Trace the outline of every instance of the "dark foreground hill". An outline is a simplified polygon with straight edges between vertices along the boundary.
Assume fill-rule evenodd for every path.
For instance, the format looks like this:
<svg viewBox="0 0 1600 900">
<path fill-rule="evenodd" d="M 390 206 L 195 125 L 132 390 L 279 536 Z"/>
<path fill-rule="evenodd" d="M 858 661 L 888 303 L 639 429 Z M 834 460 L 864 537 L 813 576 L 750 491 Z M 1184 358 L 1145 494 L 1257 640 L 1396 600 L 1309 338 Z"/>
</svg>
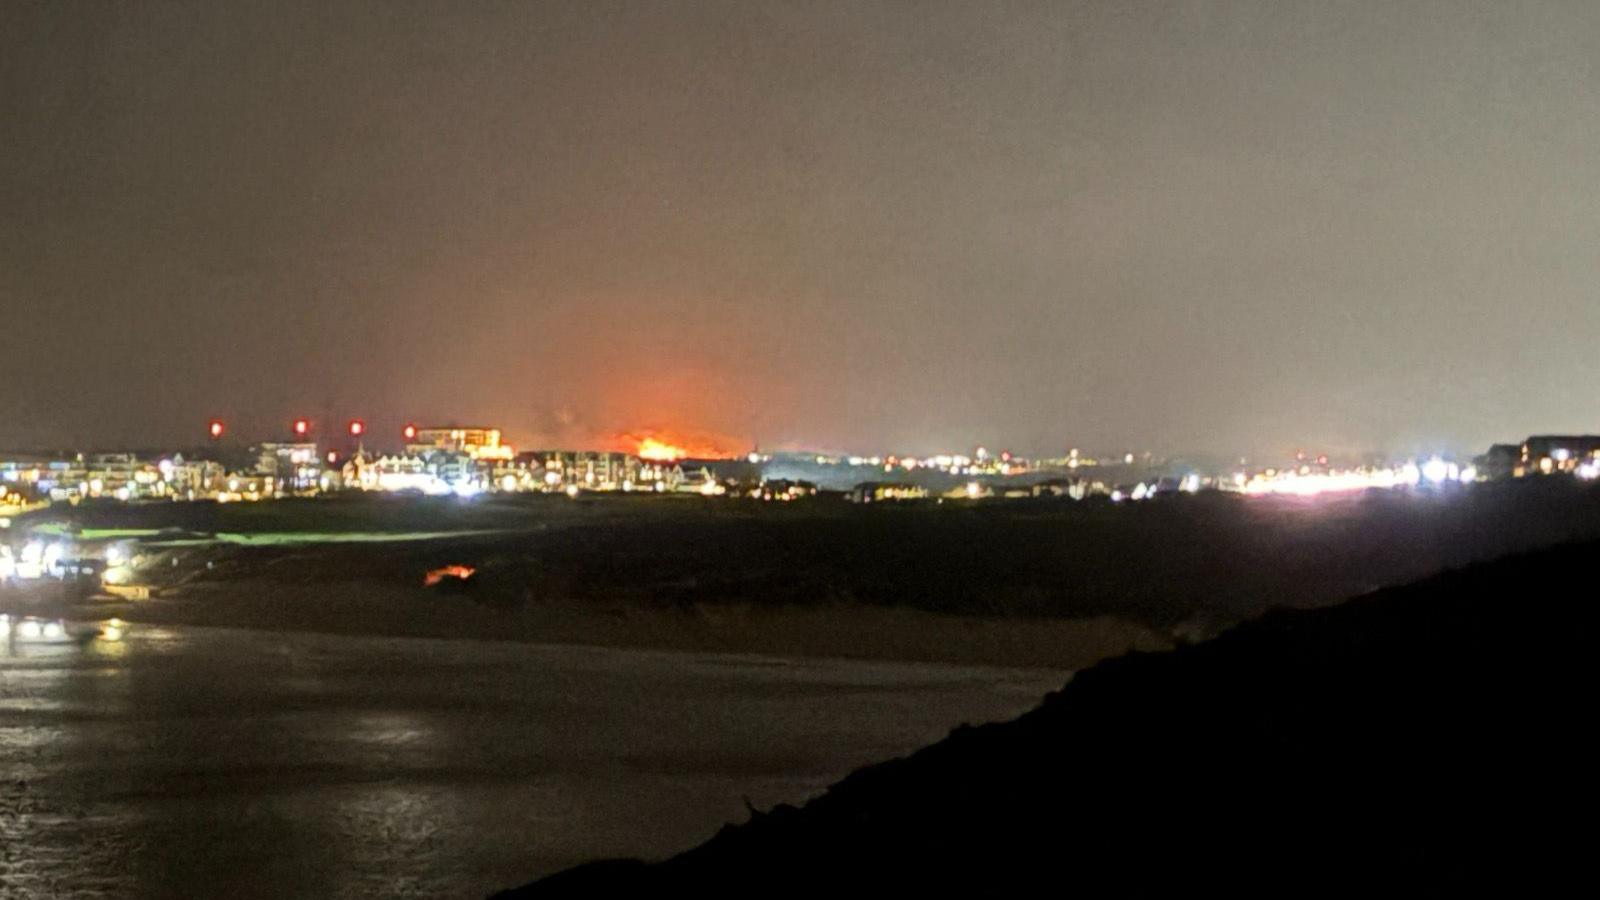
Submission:
<svg viewBox="0 0 1600 900">
<path fill-rule="evenodd" d="M 618 896 L 685 889 L 716 895 L 856 891 L 865 887 L 944 892 L 957 884 L 1095 895 L 1211 891 L 1291 896 L 1323 892 L 1444 893 L 1550 889 L 1586 871 L 1594 808 L 1593 750 L 1596 544 L 1583 544 L 1485 564 L 1321 610 L 1276 612 L 1203 644 L 1168 653 L 1131 655 L 1090 668 L 1018 721 L 959 731 L 911 757 L 860 770 L 802 808 L 779 807 L 663 863 L 607 862 L 581 867 L 504 895 L 510 897 Z"/>
</svg>

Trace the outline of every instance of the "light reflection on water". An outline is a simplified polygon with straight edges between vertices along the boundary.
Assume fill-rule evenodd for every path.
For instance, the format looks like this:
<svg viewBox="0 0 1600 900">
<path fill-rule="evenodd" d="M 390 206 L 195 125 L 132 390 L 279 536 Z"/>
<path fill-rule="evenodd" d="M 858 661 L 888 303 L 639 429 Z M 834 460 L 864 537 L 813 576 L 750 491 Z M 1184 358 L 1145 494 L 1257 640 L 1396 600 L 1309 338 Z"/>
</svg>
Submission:
<svg viewBox="0 0 1600 900">
<path fill-rule="evenodd" d="M 742 819 L 745 795 L 760 805 L 799 800 L 861 764 L 915 749 L 961 722 L 1008 717 L 1027 709 L 1062 680 L 1060 674 L 957 667 L 763 659 L 460 641 L 398 640 L 204 629 L 132 628 L 118 642 L 0 651 L 0 895 L 20 898 L 166 896 L 477 896 L 601 855 L 663 855 L 707 837 L 725 821 Z"/>
</svg>

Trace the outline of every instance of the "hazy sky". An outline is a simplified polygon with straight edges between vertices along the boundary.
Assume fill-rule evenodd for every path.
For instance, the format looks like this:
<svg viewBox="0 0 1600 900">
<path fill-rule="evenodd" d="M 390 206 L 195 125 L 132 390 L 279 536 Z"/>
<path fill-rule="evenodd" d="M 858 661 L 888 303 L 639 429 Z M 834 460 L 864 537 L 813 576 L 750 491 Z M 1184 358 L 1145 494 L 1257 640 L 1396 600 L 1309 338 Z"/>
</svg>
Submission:
<svg viewBox="0 0 1600 900">
<path fill-rule="evenodd" d="M 526 443 L 570 442 L 652 427 L 693 429 L 769 446 L 919 450 L 989 444 L 1041 452 L 1070 446 L 1221 450 L 1470 448 L 1534 431 L 1600 430 L 1600 2 L 774 3 L 30 3 L 0 0 L 0 446 L 193 442 L 213 414 L 263 438 L 293 415 L 366 418 L 383 434 L 406 420 L 486 420 Z"/>
</svg>

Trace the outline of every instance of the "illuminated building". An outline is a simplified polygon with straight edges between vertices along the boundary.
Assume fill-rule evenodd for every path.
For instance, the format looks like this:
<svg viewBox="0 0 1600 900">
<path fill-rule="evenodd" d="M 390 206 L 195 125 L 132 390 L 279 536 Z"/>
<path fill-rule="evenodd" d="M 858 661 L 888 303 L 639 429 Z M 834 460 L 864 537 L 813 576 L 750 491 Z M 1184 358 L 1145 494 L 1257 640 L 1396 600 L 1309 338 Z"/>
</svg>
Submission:
<svg viewBox="0 0 1600 900">
<path fill-rule="evenodd" d="M 1078 478 L 1052 478 L 1031 485 L 1031 496 L 1036 497 L 1064 497 L 1076 500 L 1082 500 L 1087 494 L 1087 488 L 1085 482 Z"/>
<path fill-rule="evenodd" d="M 976 500 L 995 497 L 995 490 L 990 486 L 974 480 L 950 489 L 944 492 L 943 497 L 950 499 Z"/>
<path fill-rule="evenodd" d="M 268 442 L 253 448 L 256 454 L 256 462 L 253 472 L 273 477 L 279 489 L 291 493 L 303 493 L 314 492 L 319 489 L 323 467 L 317 444 L 312 442 L 274 443 Z"/>
<path fill-rule="evenodd" d="M 341 473 L 345 486 L 359 490 L 396 491 L 416 490 L 425 493 L 443 493 L 448 490 L 429 469 L 425 460 L 419 456 L 381 456 L 374 459 L 356 453 L 345 462 Z"/>
<path fill-rule="evenodd" d="M 430 451 L 447 451 L 465 454 L 474 459 L 499 460 L 511 460 L 514 456 L 514 449 L 502 442 L 502 432 L 497 428 L 448 426 L 416 428 L 414 437 L 409 437 L 405 451 L 410 455 L 421 455 Z M 407 434 L 413 430 L 408 425 Z"/>
<path fill-rule="evenodd" d="M 696 493 L 708 496 L 720 495 L 726 493 L 726 489 L 708 468 L 703 466 L 696 468 L 677 468 L 678 477 L 674 477 L 666 489 L 681 493 Z"/>
<path fill-rule="evenodd" d="M 864 482 L 857 485 L 850 491 L 848 498 L 851 502 L 862 503 L 915 500 L 928 498 L 928 490 L 920 485 L 895 482 Z"/>
<path fill-rule="evenodd" d="M 256 473 L 235 473 L 227 476 L 224 484 L 215 494 L 215 499 L 220 502 L 256 501 L 275 498 L 279 488 L 273 476 Z"/>
<path fill-rule="evenodd" d="M 643 459 L 637 456 L 622 453 L 554 450 L 522 452 L 516 456 L 516 467 L 532 490 L 559 490 L 570 484 L 584 490 L 639 490 L 674 489 L 682 470 L 676 463 Z"/>
<path fill-rule="evenodd" d="M 817 485 L 809 481 L 781 479 L 763 480 L 757 489 L 752 492 L 752 496 L 765 501 L 787 501 L 815 496 L 818 492 Z"/>
<path fill-rule="evenodd" d="M 190 500 L 211 496 L 221 489 L 226 479 L 225 467 L 221 463 L 210 460 L 187 460 L 179 453 L 169 458 L 159 460 L 157 465 L 173 499 L 185 499 Z"/>
<path fill-rule="evenodd" d="M 385 455 L 374 458 L 362 453 L 352 455 L 341 468 L 341 479 L 344 487 L 366 491 L 417 492 L 433 495 L 455 494 L 463 496 L 475 495 L 489 489 L 491 472 L 486 463 L 461 452 L 438 450 L 428 450 L 419 454 Z"/>
<path fill-rule="evenodd" d="M 1560 436 L 1544 435 L 1530 437 L 1521 445 L 1519 461 L 1513 474 L 1519 477 L 1538 474 L 1575 473 L 1581 468 L 1600 459 L 1600 436 L 1589 435 L 1573 436 Z"/>
</svg>

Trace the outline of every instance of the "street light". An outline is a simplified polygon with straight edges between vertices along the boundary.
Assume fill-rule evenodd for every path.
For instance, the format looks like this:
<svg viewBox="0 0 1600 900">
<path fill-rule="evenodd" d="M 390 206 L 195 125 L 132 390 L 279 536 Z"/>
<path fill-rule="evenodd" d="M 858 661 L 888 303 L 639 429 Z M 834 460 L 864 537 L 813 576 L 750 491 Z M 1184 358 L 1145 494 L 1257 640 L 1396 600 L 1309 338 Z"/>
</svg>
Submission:
<svg viewBox="0 0 1600 900">
<path fill-rule="evenodd" d="M 220 420 L 211 420 L 208 427 L 209 435 L 212 440 L 217 440 L 221 438 L 225 430 L 225 424 Z"/>
</svg>

